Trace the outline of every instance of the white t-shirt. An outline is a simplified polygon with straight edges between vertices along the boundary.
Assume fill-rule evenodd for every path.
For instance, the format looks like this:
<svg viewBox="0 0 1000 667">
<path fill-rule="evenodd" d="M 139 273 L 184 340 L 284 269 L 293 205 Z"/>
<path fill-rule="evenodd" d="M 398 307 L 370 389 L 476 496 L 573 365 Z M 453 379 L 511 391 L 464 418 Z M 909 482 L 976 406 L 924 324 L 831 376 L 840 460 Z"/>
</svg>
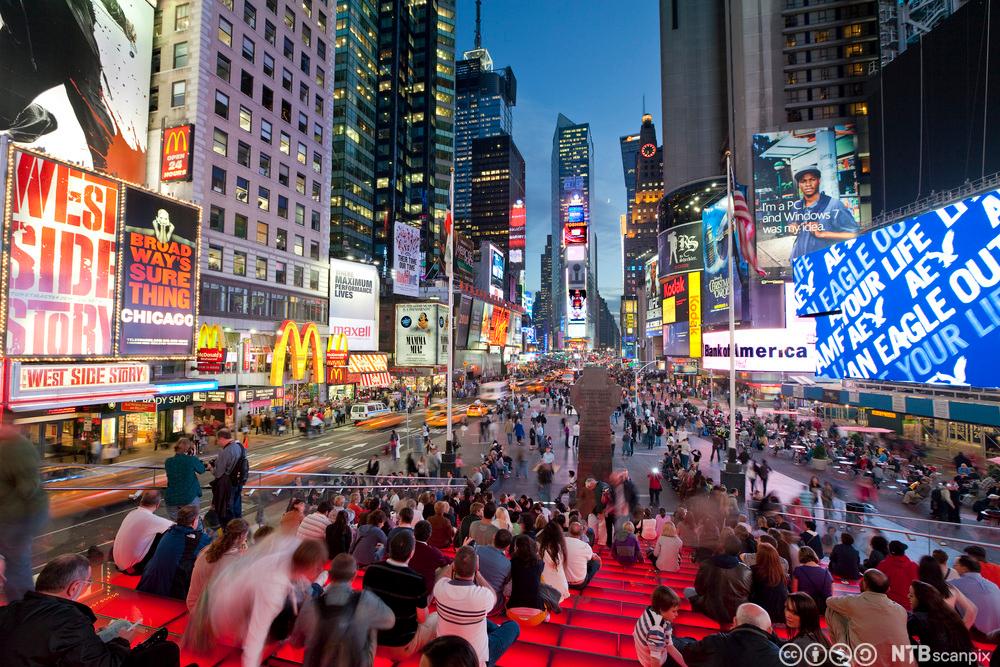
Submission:
<svg viewBox="0 0 1000 667">
<path fill-rule="evenodd" d="M 175 523 L 164 517 L 157 516 L 151 509 L 139 507 L 127 514 L 122 523 L 115 537 L 113 548 L 113 558 L 119 569 L 126 570 L 143 560 L 149 550 L 156 535 L 165 531 Z"/>
<path fill-rule="evenodd" d="M 485 667 L 489 658 L 489 649 L 486 620 L 488 614 L 496 602 L 496 596 L 493 590 L 470 582 L 441 579 L 434 585 L 433 594 L 439 619 L 437 629 L 437 636 L 457 636 L 466 639 L 477 653 L 481 667 Z"/>
<path fill-rule="evenodd" d="M 580 583 L 586 578 L 587 570 L 587 564 L 593 556 L 593 550 L 589 544 L 578 538 L 567 535 L 566 539 L 567 557 L 564 566 L 565 575 L 568 582 L 572 584 Z"/>
</svg>

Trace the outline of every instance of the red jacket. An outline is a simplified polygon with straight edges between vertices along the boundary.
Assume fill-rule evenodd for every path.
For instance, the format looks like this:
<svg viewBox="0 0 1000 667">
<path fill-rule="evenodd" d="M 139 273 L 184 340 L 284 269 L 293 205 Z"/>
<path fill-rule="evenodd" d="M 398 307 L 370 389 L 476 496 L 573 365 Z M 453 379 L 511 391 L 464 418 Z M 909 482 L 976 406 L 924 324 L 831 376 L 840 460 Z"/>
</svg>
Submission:
<svg viewBox="0 0 1000 667">
<path fill-rule="evenodd" d="M 917 578 L 918 572 L 917 564 L 904 555 L 890 555 L 881 560 L 877 568 L 889 578 L 889 588 L 887 595 L 890 599 L 899 604 L 906 610 L 910 612 L 910 604 L 908 598 L 908 591 L 911 583 Z"/>
</svg>

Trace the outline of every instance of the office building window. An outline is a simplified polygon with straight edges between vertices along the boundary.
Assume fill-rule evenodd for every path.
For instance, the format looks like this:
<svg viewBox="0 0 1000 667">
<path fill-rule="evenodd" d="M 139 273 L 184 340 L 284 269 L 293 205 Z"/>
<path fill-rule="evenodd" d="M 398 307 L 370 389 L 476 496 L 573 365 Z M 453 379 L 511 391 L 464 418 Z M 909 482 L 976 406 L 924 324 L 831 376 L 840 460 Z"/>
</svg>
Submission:
<svg viewBox="0 0 1000 667">
<path fill-rule="evenodd" d="M 288 218 L 288 206 L 289 204 L 288 199 L 286 196 L 279 194 L 278 197 L 278 204 L 277 213 L 279 217 L 286 219 Z"/>
<path fill-rule="evenodd" d="M 272 123 L 265 119 L 261 119 L 261 125 L 260 136 L 262 140 L 266 142 L 267 144 L 271 144 L 272 140 Z"/>
<path fill-rule="evenodd" d="M 301 142 L 297 142 L 297 153 L 296 160 L 301 164 L 306 164 L 308 152 L 305 144 Z"/>
<path fill-rule="evenodd" d="M 224 45 L 232 47 L 233 29 L 232 23 L 224 18 L 220 17 L 219 22 L 218 38 Z"/>
<path fill-rule="evenodd" d="M 316 202 L 320 202 L 321 192 L 321 186 L 318 181 L 312 180 L 312 191 L 311 198 Z"/>
<path fill-rule="evenodd" d="M 271 160 L 270 156 L 262 152 L 259 155 L 259 162 L 258 173 L 266 178 L 270 178 L 271 172 Z"/>
<path fill-rule="evenodd" d="M 255 61 L 255 43 L 247 37 L 244 37 L 242 43 L 242 54 L 243 58 L 251 63 Z"/>
<path fill-rule="evenodd" d="M 150 91 L 149 106 L 149 112 L 154 112 L 158 110 L 159 104 L 159 90 L 158 86 L 153 86 Z"/>
<path fill-rule="evenodd" d="M 294 32 L 296 25 L 296 18 L 294 13 L 290 7 L 286 6 L 284 14 L 284 22 L 289 29 Z"/>
<path fill-rule="evenodd" d="M 228 294 L 227 298 L 228 304 L 228 312 L 238 314 L 246 314 L 247 310 L 247 302 L 248 290 L 245 288 L 232 286 L 228 286 L 227 289 Z"/>
<path fill-rule="evenodd" d="M 296 182 L 295 189 L 297 193 L 301 194 L 305 194 L 305 187 L 306 179 L 304 174 L 297 172 L 296 177 Z"/>
<path fill-rule="evenodd" d="M 289 184 L 289 168 L 286 164 L 279 163 L 278 178 L 280 184 L 287 187 Z"/>
<path fill-rule="evenodd" d="M 248 133 L 252 132 L 252 111 L 246 107 L 241 105 L 239 111 L 239 120 L 240 128 Z"/>
<path fill-rule="evenodd" d="M 281 229 L 276 229 L 276 249 L 282 251 L 287 251 L 287 230 Z"/>
<path fill-rule="evenodd" d="M 295 203 L 295 222 L 299 225 L 304 226 L 305 222 L 305 207 L 301 204 Z"/>
<path fill-rule="evenodd" d="M 223 156 L 226 156 L 228 152 L 228 134 L 222 130 L 215 128 L 213 132 L 213 151 Z"/>
<path fill-rule="evenodd" d="M 156 48 L 152 50 L 151 61 L 151 73 L 155 74 L 160 72 L 161 66 L 161 48 Z"/>
<path fill-rule="evenodd" d="M 325 72 L 322 68 L 318 67 L 316 69 L 315 81 L 317 85 L 321 88 L 325 87 Z"/>
<path fill-rule="evenodd" d="M 257 279 L 266 281 L 268 277 L 267 258 L 257 257 L 255 271 Z"/>
<path fill-rule="evenodd" d="M 304 271 L 303 267 L 299 266 L 293 266 L 293 285 L 296 287 L 304 287 Z"/>
<path fill-rule="evenodd" d="M 210 229 L 214 231 L 224 232 L 225 216 L 225 210 L 222 208 L 215 205 L 210 206 L 210 215 L 209 217 Z"/>
<path fill-rule="evenodd" d="M 258 192 L 258 208 L 263 211 L 269 211 L 270 195 L 269 189 L 259 185 Z"/>
<path fill-rule="evenodd" d="M 262 92 L 261 103 L 263 107 L 269 110 L 273 109 L 274 98 L 272 89 L 265 85 L 262 88 Z"/>
<path fill-rule="evenodd" d="M 300 70 L 308 76 L 310 72 L 311 66 L 311 60 L 309 56 L 303 51 L 300 55 Z"/>
<path fill-rule="evenodd" d="M 291 140 L 290 136 L 286 132 L 282 131 L 279 136 L 279 150 L 286 155 L 290 155 L 290 146 Z"/>
<path fill-rule="evenodd" d="M 231 60 L 221 53 L 217 53 L 216 68 L 216 75 L 229 83 L 231 72 Z"/>
<path fill-rule="evenodd" d="M 215 114 L 220 116 L 220 117 L 228 119 L 229 109 L 229 96 L 220 91 L 216 91 L 214 108 Z"/>
<path fill-rule="evenodd" d="M 241 70 L 241 76 L 240 89 L 243 94 L 251 98 L 253 97 L 254 78 L 250 73 L 245 70 Z"/>
<path fill-rule="evenodd" d="M 190 21 L 190 3 L 182 3 L 175 7 L 174 25 L 175 31 L 183 31 L 189 29 Z"/>
<path fill-rule="evenodd" d="M 319 232 L 320 226 L 320 212 L 315 210 L 311 212 L 311 229 Z"/>
<path fill-rule="evenodd" d="M 238 213 L 234 217 L 234 236 L 241 239 L 246 239 L 248 231 L 248 216 Z"/>
<path fill-rule="evenodd" d="M 241 176 L 236 176 L 236 189 L 235 194 L 237 200 L 243 203 L 248 203 L 249 199 L 249 193 L 250 185 L 249 180 Z"/>
<path fill-rule="evenodd" d="M 213 245 L 209 245 L 208 251 L 207 266 L 208 270 L 217 271 L 222 271 L 223 254 L 223 250 L 222 246 Z"/>
<path fill-rule="evenodd" d="M 189 56 L 188 42 L 185 41 L 174 44 L 173 51 L 173 68 L 175 69 L 188 66 Z"/>
<path fill-rule="evenodd" d="M 322 155 L 318 152 L 314 151 L 312 155 L 312 168 L 314 172 L 318 174 L 322 172 Z"/>
<path fill-rule="evenodd" d="M 243 21 L 252 29 L 256 28 L 257 15 L 256 8 L 248 2 L 244 1 L 244 6 Z"/>
<path fill-rule="evenodd" d="M 309 285 L 310 289 L 314 290 L 318 290 L 320 286 L 320 272 L 315 269 L 310 269 Z"/>
<path fill-rule="evenodd" d="M 250 315 L 254 316 L 263 317 L 267 315 L 267 296 L 264 292 L 252 290 L 250 300 Z"/>
<path fill-rule="evenodd" d="M 293 85 L 293 77 L 290 71 L 284 68 L 283 67 L 282 76 L 282 87 L 287 91 L 291 92 Z"/>
<path fill-rule="evenodd" d="M 270 45 L 274 46 L 276 39 L 276 27 L 269 20 L 265 20 L 264 31 L 264 35 L 266 40 Z"/>
<path fill-rule="evenodd" d="M 251 149 L 250 145 L 243 142 L 244 141 L 238 141 L 238 147 L 237 160 L 240 165 L 249 168 L 251 160 Z"/>
<path fill-rule="evenodd" d="M 270 78 L 274 78 L 275 65 L 275 61 L 273 57 L 269 54 L 265 53 L 263 57 L 263 66 L 264 74 Z"/>
<path fill-rule="evenodd" d="M 237 276 L 245 276 L 246 274 L 247 253 L 240 251 L 234 251 L 233 256 L 233 274 Z"/>
<path fill-rule="evenodd" d="M 294 239 L 293 253 L 298 256 L 303 256 L 304 252 L 304 237 L 295 234 Z"/>
<path fill-rule="evenodd" d="M 310 250 L 309 254 L 310 258 L 315 260 L 319 260 L 320 250 L 320 246 L 319 242 L 315 241 L 310 241 Z"/>
<path fill-rule="evenodd" d="M 287 283 L 287 268 L 286 263 L 282 262 L 276 262 L 275 266 L 276 270 L 275 275 L 275 282 L 283 285 Z"/>
<path fill-rule="evenodd" d="M 212 166 L 212 174 L 211 187 L 213 191 L 222 194 L 226 194 L 226 177 L 227 175 L 225 170 L 217 166 Z"/>
<path fill-rule="evenodd" d="M 323 129 L 322 125 L 318 123 L 314 123 L 313 134 L 313 138 L 315 142 L 319 143 L 323 143 Z"/>
<path fill-rule="evenodd" d="M 308 104 L 310 91 L 308 86 L 306 83 L 300 82 L 299 91 L 299 100 L 304 104 Z"/>
<path fill-rule="evenodd" d="M 186 97 L 186 80 L 174 81 L 171 86 L 171 107 L 181 107 L 185 105 Z"/>
<path fill-rule="evenodd" d="M 257 221 L 257 227 L 256 240 L 258 244 L 265 245 L 265 247 L 268 243 L 269 235 L 269 225 L 266 223 Z"/>
<path fill-rule="evenodd" d="M 308 132 L 308 117 L 305 113 L 300 111 L 297 118 L 297 125 L 298 131 L 304 134 Z"/>
</svg>

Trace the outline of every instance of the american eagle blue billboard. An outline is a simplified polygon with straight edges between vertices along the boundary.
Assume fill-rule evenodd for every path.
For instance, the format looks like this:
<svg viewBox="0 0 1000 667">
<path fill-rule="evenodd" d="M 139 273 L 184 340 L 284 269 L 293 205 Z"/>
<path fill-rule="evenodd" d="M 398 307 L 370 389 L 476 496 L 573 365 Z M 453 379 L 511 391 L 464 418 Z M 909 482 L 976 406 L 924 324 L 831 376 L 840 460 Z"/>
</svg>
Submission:
<svg viewBox="0 0 1000 667">
<path fill-rule="evenodd" d="M 1000 332 L 1000 189 L 937 209 L 793 260 L 797 314 L 817 316 L 817 374 L 824 377 L 870 379 L 962 386 L 1000 387 L 1000 362 L 995 350 Z"/>
</svg>

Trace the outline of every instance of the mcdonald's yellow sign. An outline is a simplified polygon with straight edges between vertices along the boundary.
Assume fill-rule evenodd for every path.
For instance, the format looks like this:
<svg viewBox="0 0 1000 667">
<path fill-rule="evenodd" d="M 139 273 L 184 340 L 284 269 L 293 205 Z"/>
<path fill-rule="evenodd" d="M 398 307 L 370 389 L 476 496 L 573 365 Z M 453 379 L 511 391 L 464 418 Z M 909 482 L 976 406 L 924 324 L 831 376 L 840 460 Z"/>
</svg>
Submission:
<svg viewBox="0 0 1000 667">
<path fill-rule="evenodd" d="M 271 386 L 283 386 L 287 356 L 291 357 L 291 374 L 293 379 L 302 381 L 306 378 L 309 359 L 309 348 L 312 347 L 312 381 L 318 384 L 323 382 L 324 359 L 318 329 L 314 323 L 308 323 L 300 330 L 297 324 L 290 320 L 286 320 L 280 326 L 273 351 L 270 378 Z"/>
<path fill-rule="evenodd" d="M 197 369 L 200 373 L 217 373 L 221 371 L 226 356 L 225 337 L 220 325 L 202 324 L 199 331 L 196 348 Z"/>
<path fill-rule="evenodd" d="M 179 181 L 190 180 L 191 174 L 191 160 L 194 126 L 189 124 L 164 129 L 162 137 L 161 168 L 161 181 Z"/>
<path fill-rule="evenodd" d="M 335 333 L 328 336 L 328 341 L 326 355 L 327 384 L 346 384 L 346 371 L 348 356 L 348 336 L 344 333 Z"/>
</svg>

